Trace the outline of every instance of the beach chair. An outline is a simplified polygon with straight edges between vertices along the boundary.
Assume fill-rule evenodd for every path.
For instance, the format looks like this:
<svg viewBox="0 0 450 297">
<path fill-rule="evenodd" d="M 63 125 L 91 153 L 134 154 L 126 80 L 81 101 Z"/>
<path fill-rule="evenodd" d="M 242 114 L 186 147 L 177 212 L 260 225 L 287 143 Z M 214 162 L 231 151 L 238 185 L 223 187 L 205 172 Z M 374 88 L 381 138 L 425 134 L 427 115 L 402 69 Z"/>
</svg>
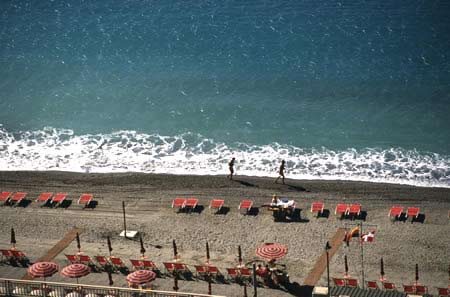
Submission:
<svg viewBox="0 0 450 297">
<path fill-rule="evenodd" d="M 140 261 L 143 263 L 144 269 L 151 270 L 155 272 L 159 272 L 159 269 L 153 261 L 145 260 Z"/>
<path fill-rule="evenodd" d="M 394 283 L 384 281 L 383 283 L 382 281 L 383 287 L 386 291 L 391 291 L 396 290 L 396 287 Z"/>
<path fill-rule="evenodd" d="M 389 212 L 389 215 L 387 215 L 391 218 L 397 219 L 400 218 L 400 217 L 403 212 L 403 207 L 399 206 L 392 206 Z"/>
<path fill-rule="evenodd" d="M 346 286 L 348 287 L 357 288 L 358 286 L 358 280 L 356 279 L 345 279 Z"/>
<path fill-rule="evenodd" d="M 2 256 L 2 262 L 8 262 L 14 259 L 13 253 L 9 250 L 1 249 L 0 252 Z"/>
<path fill-rule="evenodd" d="M 108 267 L 111 263 L 110 262 L 106 257 L 102 256 L 96 256 L 94 257 L 97 263 L 99 268 L 104 270 L 106 271 Z"/>
<path fill-rule="evenodd" d="M 50 199 L 53 195 L 53 193 L 49 192 L 44 193 L 40 194 L 36 202 L 42 203 L 41 207 L 47 205 L 49 203 Z"/>
<path fill-rule="evenodd" d="M 200 278 L 205 279 L 208 275 L 208 266 L 198 265 L 193 266 L 195 267 L 196 273 L 198 278 Z"/>
<path fill-rule="evenodd" d="M 215 212 L 220 212 L 220 211 L 224 204 L 224 200 L 216 199 L 215 199 L 211 201 L 209 207 L 211 211 L 214 209 L 217 211 Z"/>
<path fill-rule="evenodd" d="M 252 272 L 249 268 L 245 267 L 243 267 L 239 269 L 240 280 L 241 279 L 243 281 L 250 281 L 252 277 Z"/>
<path fill-rule="evenodd" d="M 403 285 L 404 291 L 407 294 L 416 294 L 416 289 L 414 285 Z"/>
<path fill-rule="evenodd" d="M 174 268 L 177 273 L 181 275 L 187 274 L 191 273 L 189 269 L 186 264 L 180 263 L 174 263 Z"/>
<path fill-rule="evenodd" d="M 78 200 L 78 204 L 82 204 L 84 205 L 83 208 L 89 207 L 90 203 L 92 202 L 93 196 L 92 194 L 82 194 Z"/>
<path fill-rule="evenodd" d="M 116 270 L 120 270 L 127 269 L 127 267 L 124 262 L 123 262 L 121 258 L 115 257 L 110 257 L 110 261 L 113 266 Z"/>
<path fill-rule="evenodd" d="M 324 207 L 324 203 L 322 202 L 313 202 L 311 205 L 311 213 L 317 212 L 317 217 L 318 217 L 323 213 Z"/>
<path fill-rule="evenodd" d="M 51 202 L 52 205 L 54 205 L 54 207 L 57 207 L 61 205 L 66 198 L 67 196 L 67 194 L 61 193 L 57 193 L 53 198 Z"/>
<path fill-rule="evenodd" d="M 216 278 L 220 276 L 221 276 L 220 270 L 219 270 L 217 266 L 207 266 L 207 272 L 208 272 L 210 276 L 212 276 Z"/>
<path fill-rule="evenodd" d="M 95 267 L 95 265 L 90 256 L 86 255 L 78 255 L 79 261 L 79 262 L 83 264 L 91 267 Z"/>
<path fill-rule="evenodd" d="M 133 270 L 141 270 L 145 269 L 144 264 L 142 261 L 133 259 L 130 259 L 130 261 L 132 265 Z"/>
<path fill-rule="evenodd" d="M 179 210 L 184 208 L 186 201 L 186 199 L 184 198 L 175 198 L 172 202 L 172 206 L 170 207 L 175 208 L 179 209 L 178 210 L 179 212 Z"/>
<path fill-rule="evenodd" d="M 20 204 L 22 201 L 27 195 L 27 193 L 23 192 L 18 192 L 14 194 L 10 199 L 11 206 L 15 205 L 15 206 Z"/>
<path fill-rule="evenodd" d="M 416 293 L 416 294 L 421 295 L 429 294 L 428 293 L 428 288 L 426 286 L 422 285 L 415 285 Z"/>
<path fill-rule="evenodd" d="M 240 272 L 238 268 L 226 268 L 228 274 L 228 278 L 233 281 L 238 281 L 240 276 Z"/>
<path fill-rule="evenodd" d="M 69 255 L 65 254 L 66 259 L 67 259 L 70 264 L 79 263 L 79 258 L 75 255 Z"/>
<path fill-rule="evenodd" d="M 7 204 L 9 201 L 10 195 L 11 197 L 12 192 L 1 192 L 0 195 L 0 202 L 3 202 L 3 205 Z"/>
<path fill-rule="evenodd" d="M 337 278 L 333 278 L 333 281 L 336 287 L 345 287 L 346 285 L 345 279 Z"/>
<path fill-rule="evenodd" d="M 449 288 L 438 288 L 438 297 L 446 297 L 450 296 L 450 292 Z"/>
<path fill-rule="evenodd" d="M 11 250 L 12 254 L 15 260 L 22 263 L 27 262 L 29 262 L 29 260 L 25 254 L 21 251 L 15 250 Z"/>
<path fill-rule="evenodd" d="M 163 262 L 163 264 L 166 270 L 169 274 L 174 274 L 176 272 L 174 263 L 167 262 Z"/>
<path fill-rule="evenodd" d="M 406 218 L 411 217 L 412 217 L 412 222 L 416 219 L 418 218 L 420 210 L 418 207 L 408 207 L 407 210 L 406 214 Z"/>
<path fill-rule="evenodd" d="M 348 209 L 348 214 L 351 215 L 355 216 L 359 216 L 361 212 L 361 205 L 359 204 L 351 204 Z"/>
<path fill-rule="evenodd" d="M 367 284 L 367 288 L 370 289 L 379 289 L 379 287 L 377 281 L 367 281 L 366 284 Z"/>
<path fill-rule="evenodd" d="M 348 205 L 346 204 L 337 204 L 335 211 L 335 215 L 340 215 L 342 216 L 347 215 L 348 209 Z"/>
<path fill-rule="evenodd" d="M 190 198 L 186 199 L 186 204 L 185 202 L 184 208 L 188 210 L 189 212 L 191 211 L 195 211 L 195 207 L 196 208 L 198 203 L 198 199 L 196 198 Z"/>
<path fill-rule="evenodd" d="M 239 205 L 238 208 L 240 210 L 245 210 L 245 214 L 248 214 L 251 209 L 253 205 L 253 201 L 251 200 L 242 200 Z"/>
</svg>

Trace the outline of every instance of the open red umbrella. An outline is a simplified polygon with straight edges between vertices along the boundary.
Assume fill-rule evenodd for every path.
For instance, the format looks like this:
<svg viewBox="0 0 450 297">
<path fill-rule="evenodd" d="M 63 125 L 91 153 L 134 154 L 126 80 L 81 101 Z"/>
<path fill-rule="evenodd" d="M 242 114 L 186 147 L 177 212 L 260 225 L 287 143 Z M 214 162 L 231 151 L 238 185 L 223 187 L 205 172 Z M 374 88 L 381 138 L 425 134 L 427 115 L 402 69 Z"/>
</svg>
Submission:
<svg viewBox="0 0 450 297">
<path fill-rule="evenodd" d="M 58 266 L 56 263 L 50 262 L 38 262 L 31 265 L 28 269 L 28 273 L 34 278 L 43 277 L 45 281 L 45 277 L 50 277 L 58 271 Z"/>
<path fill-rule="evenodd" d="M 150 270 L 137 270 L 137 271 L 130 273 L 127 277 L 127 281 L 131 284 L 137 285 L 141 285 L 150 282 L 156 278 L 156 273 Z"/>
<path fill-rule="evenodd" d="M 287 253 L 288 251 L 288 247 L 284 245 L 278 244 L 266 244 L 256 248 L 256 255 L 260 257 L 265 259 L 270 260 L 276 259 L 284 257 Z"/>
<path fill-rule="evenodd" d="M 83 264 L 72 264 L 67 266 L 62 269 L 61 274 L 65 277 L 72 278 L 76 278 L 78 284 L 78 278 L 88 275 L 91 271 L 91 269 L 87 266 Z"/>
</svg>

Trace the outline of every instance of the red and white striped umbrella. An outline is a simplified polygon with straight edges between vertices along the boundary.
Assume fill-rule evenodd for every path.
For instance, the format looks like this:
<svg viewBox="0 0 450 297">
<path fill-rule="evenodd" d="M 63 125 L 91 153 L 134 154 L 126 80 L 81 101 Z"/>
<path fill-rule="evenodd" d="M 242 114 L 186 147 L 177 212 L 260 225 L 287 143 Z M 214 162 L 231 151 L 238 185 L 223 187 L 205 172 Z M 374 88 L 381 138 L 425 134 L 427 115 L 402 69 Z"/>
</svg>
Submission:
<svg viewBox="0 0 450 297">
<path fill-rule="evenodd" d="M 58 266 L 56 263 L 50 262 L 37 262 L 32 265 L 28 268 L 28 272 L 31 276 L 35 278 L 38 277 L 43 277 L 43 278 L 52 276 L 54 274 L 58 271 Z"/>
<path fill-rule="evenodd" d="M 72 264 L 67 266 L 62 269 L 61 273 L 64 277 L 73 278 L 77 278 L 77 282 L 78 282 L 78 278 L 81 277 L 88 275 L 91 271 L 91 269 L 87 266 L 83 264 Z"/>
<path fill-rule="evenodd" d="M 127 277 L 127 281 L 132 284 L 137 285 L 139 285 L 147 283 L 155 279 L 156 277 L 156 273 L 152 271 L 148 270 L 138 270 L 129 274 Z"/>
<path fill-rule="evenodd" d="M 267 244 L 257 247 L 256 251 L 256 255 L 260 257 L 265 259 L 270 260 L 276 259 L 284 257 L 287 253 L 288 251 L 288 247 L 284 245 L 276 244 Z"/>
</svg>

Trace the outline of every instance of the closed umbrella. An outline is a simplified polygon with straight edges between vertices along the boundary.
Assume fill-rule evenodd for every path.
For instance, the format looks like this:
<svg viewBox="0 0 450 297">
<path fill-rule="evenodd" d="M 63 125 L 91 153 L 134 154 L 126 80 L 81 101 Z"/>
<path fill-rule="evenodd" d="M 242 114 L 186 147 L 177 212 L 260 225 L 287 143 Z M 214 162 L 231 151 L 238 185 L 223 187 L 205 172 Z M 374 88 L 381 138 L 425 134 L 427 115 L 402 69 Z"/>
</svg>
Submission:
<svg viewBox="0 0 450 297">
<path fill-rule="evenodd" d="M 111 268 L 108 268 L 107 271 L 109 283 L 109 286 L 112 286 L 114 283 L 112 277 L 112 273 Z"/>
<path fill-rule="evenodd" d="M 108 235 L 107 238 L 107 244 L 110 257 L 111 257 L 111 253 L 113 250 L 111 243 L 110 237 Z"/>
<path fill-rule="evenodd" d="M 64 277 L 71 278 L 76 278 L 78 284 L 78 278 L 88 275 L 91 271 L 91 269 L 87 266 L 83 264 L 72 264 L 67 266 L 62 269 L 61 273 Z"/>
<path fill-rule="evenodd" d="M 77 231 L 76 236 L 76 238 L 78 253 L 81 253 L 81 246 L 80 241 L 79 234 Z"/>
<path fill-rule="evenodd" d="M 208 295 L 212 295 L 212 292 L 211 279 L 212 278 L 208 277 Z"/>
<path fill-rule="evenodd" d="M 12 248 L 15 249 L 16 241 L 14 228 L 12 226 L 11 229 L 11 236 L 10 243 L 12 244 Z"/>
<path fill-rule="evenodd" d="M 256 251 L 256 255 L 264 259 L 271 260 L 272 260 L 284 257 L 287 253 L 288 251 L 288 247 L 284 245 L 278 244 L 266 244 L 261 246 L 257 247 Z"/>
<path fill-rule="evenodd" d="M 242 254 L 241 247 L 239 244 L 238 249 L 238 258 L 239 266 L 242 266 Z"/>
<path fill-rule="evenodd" d="M 175 240 L 173 240 L 173 248 L 174 258 L 176 262 L 178 260 L 178 256 L 177 247 Z"/>
<path fill-rule="evenodd" d="M 382 283 L 385 279 L 384 264 L 383 258 L 381 258 L 380 263 L 380 276 L 381 274 L 380 280 Z"/>
<path fill-rule="evenodd" d="M 349 277 L 348 272 L 348 264 L 347 255 L 344 256 L 345 271 L 344 278 L 348 278 Z"/>
<path fill-rule="evenodd" d="M 210 262 L 210 257 L 209 244 L 207 240 L 206 245 L 206 262 L 209 266 Z"/>
<path fill-rule="evenodd" d="M 419 272 L 418 265 L 416 262 L 415 267 L 415 285 L 417 285 L 419 280 Z"/>
<path fill-rule="evenodd" d="M 140 251 L 143 259 L 145 258 L 145 254 L 146 250 L 144 247 L 142 236 L 141 234 L 140 237 L 140 243 L 141 249 Z"/>
<path fill-rule="evenodd" d="M 129 284 L 138 285 L 142 285 L 150 282 L 156 278 L 156 273 L 150 270 L 138 270 L 136 271 L 131 273 L 127 276 L 127 280 Z"/>
<path fill-rule="evenodd" d="M 45 282 L 45 277 L 50 277 L 58 271 L 58 266 L 56 263 L 50 262 L 38 262 L 31 265 L 28 269 L 28 273 L 34 278 L 43 277 Z"/>
</svg>

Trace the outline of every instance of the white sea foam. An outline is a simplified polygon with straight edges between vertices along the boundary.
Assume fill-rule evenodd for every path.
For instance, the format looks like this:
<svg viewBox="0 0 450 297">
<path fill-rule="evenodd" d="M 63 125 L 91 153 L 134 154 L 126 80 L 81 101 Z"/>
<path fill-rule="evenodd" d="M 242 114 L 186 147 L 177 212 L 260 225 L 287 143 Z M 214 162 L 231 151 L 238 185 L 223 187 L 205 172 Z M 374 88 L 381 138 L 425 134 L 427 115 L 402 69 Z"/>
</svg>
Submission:
<svg viewBox="0 0 450 297">
<path fill-rule="evenodd" d="M 350 180 L 407 184 L 421 186 L 450 187 L 450 156 L 394 148 L 385 150 L 375 149 L 333 151 L 328 149 L 306 149 L 274 143 L 259 146 L 238 143 L 231 146 L 190 133 L 174 136 L 149 135 L 132 131 L 120 131 L 109 134 L 85 135 L 75 135 L 72 130 L 47 128 L 41 130 L 10 133 L 0 126 L 0 170 L 59 170 L 79 172 L 136 172 L 181 174 L 214 175 L 228 173 L 227 162 L 234 156 L 237 160 L 235 168 L 238 175 L 264 176 L 277 176 L 277 170 L 281 159 L 286 160 L 288 178 L 305 179 Z"/>
</svg>

